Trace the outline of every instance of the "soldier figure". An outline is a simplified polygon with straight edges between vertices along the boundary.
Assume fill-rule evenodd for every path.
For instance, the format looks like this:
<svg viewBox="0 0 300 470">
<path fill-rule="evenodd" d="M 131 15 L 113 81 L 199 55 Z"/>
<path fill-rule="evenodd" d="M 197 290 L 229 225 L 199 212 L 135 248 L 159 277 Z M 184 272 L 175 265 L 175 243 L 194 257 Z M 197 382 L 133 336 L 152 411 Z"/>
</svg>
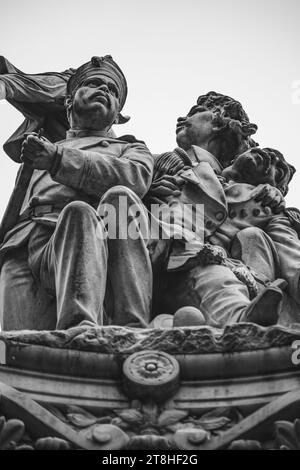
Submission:
<svg viewBox="0 0 300 470">
<path fill-rule="evenodd" d="M 115 208 L 118 220 L 119 196 L 125 197 L 129 208 L 133 204 L 140 206 L 141 217 L 148 218 L 140 199 L 145 195 L 151 183 L 153 167 L 153 158 L 145 145 L 131 136 L 116 138 L 111 130 L 111 125 L 123 119 L 120 112 L 126 100 L 127 86 L 123 73 L 110 56 L 92 58 L 89 62 L 78 68 L 68 81 L 66 105 L 70 127 L 66 139 L 55 144 L 35 134 L 29 135 L 23 143 L 22 158 L 25 167 L 31 167 L 33 171 L 17 222 L 6 234 L 0 251 L 3 259 L 0 283 L 0 310 L 4 329 L 23 328 L 27 326 L 22 320 L 30 315 L 29 309 L 33 306 L 35 293 L 41 289 L 56 306 L 56 329 L 65 329 L 79 324 L 92 325 L 112 324 L 146 326 L 150 315 L 152 288 L 152 275 L 145 235 L 132 238 L 112 239 L 107 237 L 106 228 L 97 207 L 109 203 Z M 126 218 L 133 224 L 132 217 L 127 214 Z M 136 224 L 137 234 L 140 227 Z M 34 305 L 37 310 L 40 305 Z"/>
</svg>

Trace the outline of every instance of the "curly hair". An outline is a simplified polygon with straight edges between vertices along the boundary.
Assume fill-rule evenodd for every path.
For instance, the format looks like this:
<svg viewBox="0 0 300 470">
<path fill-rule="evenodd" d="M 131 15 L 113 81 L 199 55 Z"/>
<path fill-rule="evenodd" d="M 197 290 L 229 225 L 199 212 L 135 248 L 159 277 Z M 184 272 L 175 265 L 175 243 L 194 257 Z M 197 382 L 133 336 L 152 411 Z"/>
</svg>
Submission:
<svg viewBox="0 0 300 470">
<path fill-rule="evenodd" d="M 197 103 L 193 108 L 203 107 L 214 113 L 213 121 L 215 134 L 214 138 L 219 140 L 220 144 L 220 152 L 219 159 L 224 163 L 228 163 L 237 155 L 243 152 L 249 148 L 256 147 L 258 144 L 250 137 L 257 132 L 257 125 L 250 122 L 249 118 L 242 106 L 240 102 L 228 96 L 212 91 L 204 95 L 198 96 Z"/>
<path fill-rule="evenodd" d="M 271 160 L 275 160 L 280 161 L 280 166 L 284 174 L 276 181 L 276 187 L 281 191 L 284 197 L 288 192 L 289 188 L 288 186 L 293 177 L 293 176 L 296 171 L 295 167 L 287 162 L 284 157 L 282 153 L 275 149 L 271 148 L 264 148 L 260 149 L 254 149 L 257 151 L 268 156 Z"/>
</svg>

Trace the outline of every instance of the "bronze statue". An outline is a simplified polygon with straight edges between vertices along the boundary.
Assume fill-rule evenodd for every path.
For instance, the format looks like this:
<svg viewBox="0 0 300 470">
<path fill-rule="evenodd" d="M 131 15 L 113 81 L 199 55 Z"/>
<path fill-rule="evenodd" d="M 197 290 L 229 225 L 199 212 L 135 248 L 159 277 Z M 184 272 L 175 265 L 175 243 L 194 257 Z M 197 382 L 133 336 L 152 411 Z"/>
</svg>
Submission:
<svg viewBox="0 0 300 470">
<path fill-rule="evenodd" d="M 283 295 L 282 290 L 291 273 L 277 271 L 275 276 L 259 276 L 261 282 L 264 287 L 260 287 L 252 276 L 252 271 L 260 273 L 261 266 L 249 261 L 249 250 L 246 245 L 246 240 L 251 240 L 251 230 L 257 230 L 253 226 L 266 226 L 270 218 L 265 217 L 264 206 L 275 217 L 281 217 L 271 212 L 279 212 L 283 205 L 283 197 L 280 190 L 285 194 L 294 170 L 285 163 L 283 158 L 274 157 L 274 152 L 256 150 L 254 141 L 249 137 L 256 131 L 256 126 L 251 124 L 240 103 L 228 97 L 210 91 L 207 95 L 201 96 L 185 118 L 179 118 L 177 126 L 177 141 L 179 148 L 158 157 L 155 164 L 155 179 L 149 194 L 159 199 L 167 190 L 174 206 L 174 200 L 186 185 L 185 175 L 192 172 L 196 178 L 198 196 L 192 195 L 191 202 L 204 205 L 205 242 L 216 245 L 213 249 L 206 246 L 200 252 L 201 242 L 198 236 L 193 250 L 185 250 L 183 241 L 175 240 L 167 254 L 166 268 L 162 281 L 159 277 L 159 285 L 165 285 L 160 300 L 156 300 L 155 307 L 159 312 L 173 313 L 182 306 L 196 306 L 204 314 L 207 323 L 220 327 L 232 322 L 251 321 L 264 325 L 273 324 L 277 322 L 279 305 Z M 228 167 L 234 156 L 242 153 L 238 160 L 246 168 L 245 162 L 255 160 L 254 155 L 261 160 L 261 154 L 267 155 L 266 162 L 270 162 L 270 168 L 264 164 L 261 179 L 249 178 L 249 183 L 260 186 L 243 188 L 242 194 L 237 195 L 237 185 L 226 185 L 222 175 L 222 167 Z M 225 216 L 233 217 L 234 210 L 230 210 L 230 204 L 237 204 L 238 212 L 234 221 L 239 229 L 232 230 L 232 225 Z M 238 255 L 230 253 L 231 248 L 237 246 L 234 236 L 245 242 Z M 300 254 L 299 239 L 295 236 L 295 253 Z M 271 178 L 271 170 L 276 171 L 279 175 L 277 180 Z M 249 200 L 252 219 L 249 219 L 246 209 Z M 269 284 L 282 276 L 284 280 Z M 269 183 L 267 187 L 259 183 Z M 234 258 L 244 261 L 244 265 Z M 248 273 L 246 266 L 252 268 Z M 190 165 L 186 164 L 190 158 Z M 186 171 L 188 165 L 191 169 Z M 220 246 L 222 250 L 215 249 Z"/>
<path fill-rule="evenodd" d="M 1 308 L 4 314 L 4 328 L 33 327 L 65 328 L 86 320 L 96 323 L 136 324 L 146 326 L 151 316 L 152 273 L 149 258 L 150 253 L 154 275 L 154 315 L 163 311 L 173 313 L 182 306 L 195 306 L 204 312 L 207 323 L 217 326 L 240 321 L 252 321 L 265 325 L 277 322 L 280 302 L 283 296 L 297 303 L 299 292 L 295 278 L 297 270 L 287 259 L 298 255 L 298 214 L 296 210 L 284 210 L 284 197 L 294 170 L 277 150 L 259 149 L 252 138 L 258 127 L 250 121 L 241 104 L 230 97 L 213 92 L 200 96 L 186 117 L 179 118 L 176 131 L 179 148 L 156 157 L 153 182 L 145 199 L 145 203 L 161 202 L 181 205 L 190 201 L 204 205 L 204 238 L 192 225 L 184 228 L 182 240 L 149 239 L 144 233 L 139 242 L 128 239 L 127 243 L 110 239 L 100 243 L 110 250 L 110 263 L 101 250 L 96 258 L 101 259 L 91 280 L 85 272 L 82 291 L 89 290 L 86 284 L 100 286 L 100 307 L 91 301 L 91 314 L 73 296 L 77 289 L 62 295 L 61 282 L 56 283 L 57 268 L 51 263 L 55 249 L 52 244 L 60 225 L 60 217 L 70 210 L 76 214 L 68 216 L 86 224 L 85 217 L 100 204 L 111 204 L 118 212 L 117 201 L 120 196 L 141 208 L 143 226 L 148 227 L 147 215 L 139 199 L 145 195 L 149 187 L 153 163 L 144 144 L 128 136 L 117 139 L 111 129 L 111 124 L 127 122 L 120 112 L 125 102 L 127 91 L 126 78 L 110 57 L 95 58 L 77 70 L 28 76 L 17 69 L 5 59 L 1 58 L 2 96 L 23 112 L 27 120 L 4 147 L 13 159 L 19 159 L 21 154 L 23 163 L 13 195 L 1 225 L 0 235 L 3 243 L 0 252 L 3 264 L 0 286 Z M 116 158 L 120 149 L 115 145 L 121 141 L 128 147 L 133 174 L 127 174 L 122 164 L 111 165 L 111 156 Z M 111 175 L 101 157 L 101 165 L 87 164 L 87 153 L 95 148 L 98 154 L 105 152 L 113 171 Z M 289 220 L 294 243 L 288 254 L 282 241 L 282 231 Z M 116 280 L 111 272 L 112 258 L 117 251 L 116 260 L 132 252 L 127 258 L 128 265 L 116 269 Z M 10 284 L 18 271 L 21 284 L 14 287 L 21 295 L 10 295 Z M 54 137 L 62 136 L 69 122 L 71 126 L 66 140 L 53 144 Z M 88 102 L 84 88 L 95 89 L 94 105 Z M 80 244 L 83 259 L 90 243 L 94 243 L 94 253 L 99 247 L 99 243 L 87 241 L 87 248 Z M 30 294 L 26 303 L 31 311 L 22 311 L 25 290 Z M 26 129 L 36 131 L 27 136 L 20 150 L 20 145 Z M 126 299 L 124 307 L 116 293 L 121 291 Z M 135 273 L 131 279 L 121 280 L 125 272 Z M 257 248 L 248 254 L 249 239 Z M 67 272 L 63 277 L 67 282 L 73 277 Z M 101 96 L 103 87 L 111 100 Z M 65 314 L 70 310 L 75 313 L 79 304 L 79 314 Z M 281 216 L 286 218 L 272 229 Z M 288 282 L 287 294 L 281 292 Z M 74 298 L 76 308 L 67 299 Z M 59 322 L 63 316 L 73 318 Z M 271 313 L 266 317 L 266 305 Z M 43 126 L 43 137 L 38 131 Z M 138 276 L 141 286 L 134 281 Z M 223 300 L 228 293 L 228 304 Z M 136 221 L 137 232 L 141 228 Z M 154 219 L 150 211 L 150 222 Z"/>
<path fill-rule="evenodd" d="M 146 193 L 151 183 L 153 164 L 153 159 L 145 144 L 131 136 L 115 137 L 111 130 L 112 124 L 124 121 L 120 113 L 127 97 L 127 83 L 122 71 L 110 56 L 93 58 L 72 74 L 67 84 L 66 109 L 71 128 L 67 133 L 67 139 L 55 144 L 35 133 L 28 135 L 22 146 L 23 168 L 32 169 L 32 175 L 23 200 L 17 222 L 6 232 L 0 252 L 3 260 L 0 283 L 1 287 L 1 313 L 4 329 L 25 328 L 30 312 L 26 312 L 42 289 L 52 310 L 55 303 L 56 317 L 54 327 L 64 329 L 80 324 L 93 325 L 114 323 L 119 325 L 130 324 L 146 327 L 150 314 L 152 287 L 152 275 L 146 240 L 142 237 L 118 239 L 109 238 L 98 208 L 108 203 L 120 212 L 119 197 L 125 198 L 129 206 L 134 204 L 140 206 L 142 214 L 146 219 L 146 213 L 140 200 Z M 15 195 L 10 205 L 15 205 L 19 195 L 20 186 L 17 181 Z M 46 311 L 45 316 L 50 323 L 49 315 Z M 126 221 L 132 216 L 125 214 Z M 136 221 L 136 229 L 139 234 L 139 228 Z M 37 326 L 42 327 L 37 318 Z M 30 292 L 33 298 L 26 297 Z"/>
<path fill-rule="evenodd" d="M 252 139 L 257 127 L 250 122 L 240 103 L 230 97 L 212 92 L 202 96 L 187 116 L 178 120 L 177 149 L 153 158 L 144 143 L 131 136 L 116 137 L 110 127 L 125 120 L 120 113 L 126 99 L 127 87 L 124 75 L 110 56 L 95 57 L 76 71 L 26 75 L 0 56 L 0 99 L 5 98 L 24 114 L 25 122 L 5 145 L 6 153 L 22 165 L 0 229 L 1 246 L 0 309 L 5 329 L 29 329 L 25 331 L 0 331 L 0 449 L 33 450 L 85 449 L 94 450 L 194 450 L 190 463 L 196 463 L 198 450 L 299 449 L 299 326 L 289 326 L 294 321 L 299 323 L 300 213 L 296 208 L 286 208 L 284 199 L 295 170 L 276 149 L 259 147 Z M 171 237 L 152 236 L 152 224 Z M 151 202 L 159 202 L 161 211 L 158 220 Z M 199 213 L 202 226 L 195 217 L 199 204 L 205 210 Z M 152 279 L 154 283 L 154 308 L 151 314 Z M 165 463 L 166 456 L 154 454 L 161 463 Z M 188 204 L 187 218 L 179 217 Z M 65 331 L 31 331 L 54 328 Z M 151 320 L 151 315 L 166 313 Z M 150 210 L 146 212 L 142 197 Z"/>
<path fill-rule="evenodd" d="M 299 322 L 300 289 L 299 280 L 300 267 L 299 210 L 295 208 L 285 208 L 284 196 L 288 193 L 289 184 L 295 172 L 295 168 L 286 162 L 283 155 L 277 150 L 269 148 L 261 149 L 256 148 L 237 157 L 231 166 L 225 169 L 222 173 L 230 183 L 225 187 L 231 228 L 227 234 L 231 239 L 230 253 L 232 257 L 240 259 L 256 273 L 261 283 L 265 284 L 278 278 L 282 278 L 287 282 L 287 286 L 283 293 L 283 300 L 279 308 L 279 323 L 288 325 L 294 322 Z M 260 197 L 256 200 L 255 193 L 261 185 L 266 183 L 280 191 L 277 199 L 269 195 L 265 200 L 265 204 L 260 203 Z M 217 232 L 210 241 L 215 244 L 222 244 Z M 233 196 L 234 192 L 242 190 L 243 195 Z M 243 189 L 243 182 L 247 182 L 248 190 Z M 253 201 L 260 204 L 259 208 L 254 206 Z M 221 229 L 226 233 L 225 223 Z M 267 192 L 269 187 L 264 187 Z M 254 194 L 250 196 L 254 189 Z"/>
</svg>

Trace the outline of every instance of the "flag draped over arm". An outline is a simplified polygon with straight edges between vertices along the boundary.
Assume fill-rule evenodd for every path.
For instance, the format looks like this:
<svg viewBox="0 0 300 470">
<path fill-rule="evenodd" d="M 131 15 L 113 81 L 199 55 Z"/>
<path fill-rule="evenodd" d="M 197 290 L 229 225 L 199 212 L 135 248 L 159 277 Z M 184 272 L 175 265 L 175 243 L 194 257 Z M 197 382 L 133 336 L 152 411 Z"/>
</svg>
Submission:
<svg viewBox="0 0 300 470">
<path fill-rule="evenodd" d="M 17 162 L 20 162 L 20 152 L 25 133 L 32 132 L 36 132 L 43 127 L 44 135 L 51 141 L 58 141 L 65 138 L 65 133 L 68 128 L 68 123 L 66 113 L 64 106 L 64 100 L 66 92 L 66 83 L 75 70 L 69 69 L 63 72 L 48 72 L 36 74 L 28 74 L 24 73 L 18 69 L 2 56 L 0 56 L 0 90 L 0 99 L 4 98 L 24 115 L 25 119 L 21 125 L 4 144 L 4 149 L 10 158 Z"/>
</svg>

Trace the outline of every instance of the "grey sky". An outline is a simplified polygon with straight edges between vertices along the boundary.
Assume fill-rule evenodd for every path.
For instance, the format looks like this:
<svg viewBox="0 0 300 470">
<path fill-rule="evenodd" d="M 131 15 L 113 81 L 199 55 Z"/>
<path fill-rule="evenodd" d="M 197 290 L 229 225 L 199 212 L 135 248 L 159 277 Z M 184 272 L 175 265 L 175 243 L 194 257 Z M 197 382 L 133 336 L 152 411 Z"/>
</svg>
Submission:
<svg viewBox="0 0 300 470">
<path fill-rule="evenodd" d="M 297 152 L 300 127 L 300 0 L 217 0 L 212 1 L 196 0 L 115 0 L 109 3 L 99 0 L 54 0 L 50 2 L 31 0 L 25 2 L 1 0 L 0 53 L 25 72 L 61 71 L 71 66 L 76 67 L 94 55 L 111 54 L 123 69 L 128 81 L 129 93 L 124 112 L 132 117 L 129 123 L 115 129 L 118 134 L 131 133 L 144 140 L 153 152 L 161 152 L 175 147 L 175 125 L 177 117 L 186 113 L 199 95 L 211 90 L 231 95 L 242 102 L 250 117 L 259 127 L 256 139 L 261 145 L 278 148 L 297 169 L 287 200 L 289 205 L 300 207 L 300 157 Z M 1 131 L 0 136 L 0 215 L 2 215 L 12 189 L 18 165 L 10 161 L 2 149 L 3 143 L 22 121 L 22 116 L 5 102 L 0 102 Z"/>
</svg>

